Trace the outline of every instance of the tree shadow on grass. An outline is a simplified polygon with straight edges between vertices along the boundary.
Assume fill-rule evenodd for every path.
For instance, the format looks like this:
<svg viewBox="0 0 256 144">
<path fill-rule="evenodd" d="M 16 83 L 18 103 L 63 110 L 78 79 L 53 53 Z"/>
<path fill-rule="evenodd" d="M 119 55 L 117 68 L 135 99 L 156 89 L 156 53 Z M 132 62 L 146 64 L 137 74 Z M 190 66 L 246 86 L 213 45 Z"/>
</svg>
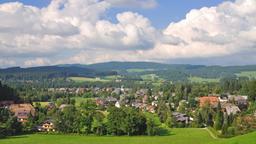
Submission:
<svg viewBox="0 0 256 144">
<path fill-rule="evenodd" d="M 159 128 L 158 131 L 158 135 L 161 136 L 169 136 L 176 135 L 169 130 L 170 129 L 163 128 Z"/>
<path fill-rule="evenodd" d="M 17 136 L 10 136 L 0 139 L 0 140 L 7 139 L 15 139 L 24 138 L 28 138 L 28 136 L 26 135 L 21 135 Z"/>
</svg>

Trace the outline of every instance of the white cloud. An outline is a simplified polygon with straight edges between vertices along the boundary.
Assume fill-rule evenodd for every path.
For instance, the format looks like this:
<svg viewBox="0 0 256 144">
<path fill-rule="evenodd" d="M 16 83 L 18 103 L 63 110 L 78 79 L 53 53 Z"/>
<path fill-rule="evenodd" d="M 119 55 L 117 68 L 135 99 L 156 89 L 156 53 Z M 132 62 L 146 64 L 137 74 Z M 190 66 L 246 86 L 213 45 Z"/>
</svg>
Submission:
<svg viewBox="0 0 256 144">
<path fill-rule="evenodd" d="M 18 2 L 0 4 L 0 19 L 2 19 L 0 26 L 0 48 L 1 54 L 0 67 L 18 65 L 26 66 L 43 65 L 65 63 L 90 63 L 115 60 L 128 61 L 159 61 L 163 62 L 190 59 L 213 59 L 219 64 L 229 63 L 230 59 L 222 58 L 233 55 L 237 56 L 241 55 L 245 56 L 250 54 L 251 59 L 255 59 L 252 55 L 256 50 L 256 0 L 238 0 L 234 2 L 225 2 L 215 7 L 207 7 L 192 10 L 187 14 L 185 19 L 175 23 L 171 23 L 166 29 L 160 30 L 152 26 L 149 19 L 137 13 L 131 12 L 123 12 L 116 15 L 117 23 L 114 23 L 105 19 L 106 12 L 113 7 L 125 7 L 130 6 L 134 7 L 149 8 L 156 7 L 156 0 L 122 0 L 118 1 L 110 0 L 53 0 L 49 6 L 41 9 L 33 6 L 28 6 Z M 215 60 L 218 58 L 224 59 L 222 60 Z M 8 61 L 2 60 L 8 58 Z M 231 59 L 236 59 L 232 56 Z"/>
<path fill-rule="evenodd" d="M 14 65 L 17 63 L 13 60 L 5 59 L 0 59 L 0 66 L 3 67 L 9 67 L 10 65 Z"/>
<path fill-rule="evenodd" d="M 256 15 L 256 0 L 238 0 L 235 2 L 226 2 L 216 7 L 204 8 L 197 10 L 191 10 L 186 16 L 186 18 L 176 23 L 172 23 L 163 31 L 164 35 L 177 37 L 183 40 L 186 44 L 177 46 L 173 45 L 160 43 L 153 51 L 157 52 L 168 59 L 182 58 L 215 57 L 221 56 L 230 55 L 242 52 L 246 49 L 256 48 L 256 42 L 250 37 L 255 36 L 256 18 L 254 15 Z"/>
<path fill-rule="evenodd" d="M 25 66 L 28 67 L 34 66 L 37 65 L 41 65 L 39 66 L 45 65 L 49 65 L 50 63 L 51 62 L 47 59 L 43 58 L 35 58 L 37 59 L 26 60 L 24 63 Z"/>
<path fill-rule="evenodd" d="M 157 32 L 154 27 L 151 26 L 150 21 L 146 18 L 136 13 L 129 12 L 125 12 L 117 15 L 118 23 L 115 24 L 105 20 L 99 20 L 94 26 L 90 23 L 86 22 L 82 23 L 80 27 L 81 33 L 76 39 L 81 39 L 79 43 L 81 47 L 94 48 L 96 47 L 100 49 L 114 49 L 118 50 L 137 49 L 147 49 L 153 47 L 156 39 Z"/>
</svg>

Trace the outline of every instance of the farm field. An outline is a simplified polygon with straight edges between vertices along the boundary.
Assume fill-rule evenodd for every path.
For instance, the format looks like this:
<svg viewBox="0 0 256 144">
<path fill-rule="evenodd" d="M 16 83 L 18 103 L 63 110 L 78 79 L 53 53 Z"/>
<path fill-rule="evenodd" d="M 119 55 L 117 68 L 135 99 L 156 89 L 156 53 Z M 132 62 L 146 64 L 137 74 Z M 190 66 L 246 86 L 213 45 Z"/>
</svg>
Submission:
<svg viewBox="0 0 256 144">
<path fill-rule="evenodd" d="M 219 82 L 219 79 L 212 79 L 208 78 L 194 77 L 189 77 L 189 80 L 192 82 L 200 83 L 205 82 Z"/>
<path fill-rule="evenodd" d="M 115 75 L 111 76 L 106 76 L 105 75 L 104 80 L 108 80 L 113 81 L 114 80 L 121 79 L 123 77 L 120 75 Z"/>
<path fill-rule="evenodd" d="M 141 78 L 145 81 L 151 81 L 160 80 L 164 80 L 160 78 L 158 78 L 160 77 L 155 74 L 148 74 L 146 75 L 142 75 Z"/>
<path fill-rule="evenodd" d="M 69 77 L 68 79 L 72 80 L 78 83 L 87 82 L 106 82 L 110 81 L 110 80 L 98 78 L 94 78 L 80 77 Z"/>
<path fill-rule="evenodd" d="M 127 69 L 127 72 L 132 73 L 138 73 L 148 71 L 156 71 L 153 69 Z"/>
<path fill-rule="evenodd" d="M 237 76 L 244 77 L 249 77 L 251 79 L 256 78 L 256 71 L 246 71 L 236 74 Z"/>
</svg>

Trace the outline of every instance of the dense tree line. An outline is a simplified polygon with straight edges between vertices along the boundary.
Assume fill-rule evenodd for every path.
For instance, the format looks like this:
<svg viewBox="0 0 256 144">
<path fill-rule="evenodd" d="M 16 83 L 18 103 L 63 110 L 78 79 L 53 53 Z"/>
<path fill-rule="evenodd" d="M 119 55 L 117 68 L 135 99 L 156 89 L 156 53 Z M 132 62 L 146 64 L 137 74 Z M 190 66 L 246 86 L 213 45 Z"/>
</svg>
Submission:
<svg viewBox="0 0 256 144">
<path fill-rule="evenodd" d="M 18 101 L 19 99 L 15 90 L 11 88 L 6 85 L 3 85 L 0 80 L 0 101 L 4 101 L 9 100 Z"/>
<path fill-rule="evenodd" d="M 20 122 L 18 122 L 16 117 L 14 116 L 13 115 L 10 111 L 4 108 L 0 108 L 0 138 L 2 137 L 15 135 L 23 133 L 22 132 L 22 126 Z"/>
<path fill-rule="evenodd" d="M 62 111 L 58 111 L 55 116 L 56 127 L 59 132 L 68 133 L 94 134 L 99 135 L 129 135 L 127 136 L 136 135 L 156 135 L 158 127 L 154 120 L 151 118 L 147 118 L 146 115 L 139 111 L 132 108 L 125 107 L 121 108 L 112 107 L 108 109 L 107 114 L 101 111 L 97 111 L 79 110 L 73 106 L 71 106 L 66 108 Z"/>
</svg>

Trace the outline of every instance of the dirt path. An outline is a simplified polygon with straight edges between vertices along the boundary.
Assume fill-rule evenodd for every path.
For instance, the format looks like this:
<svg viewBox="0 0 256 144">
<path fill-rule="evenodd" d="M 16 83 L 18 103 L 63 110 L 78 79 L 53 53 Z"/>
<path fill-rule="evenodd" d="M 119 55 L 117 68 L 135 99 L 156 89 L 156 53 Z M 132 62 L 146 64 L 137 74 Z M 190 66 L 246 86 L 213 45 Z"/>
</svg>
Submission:
<svg viewBox="0 0 256 144">
<path fill-rule="evenodd" d="M 208 128 L 202 128 L 204 129 L 208 132 L 213 139 L 220 139 L 214 135 Z"/>
</svg>

